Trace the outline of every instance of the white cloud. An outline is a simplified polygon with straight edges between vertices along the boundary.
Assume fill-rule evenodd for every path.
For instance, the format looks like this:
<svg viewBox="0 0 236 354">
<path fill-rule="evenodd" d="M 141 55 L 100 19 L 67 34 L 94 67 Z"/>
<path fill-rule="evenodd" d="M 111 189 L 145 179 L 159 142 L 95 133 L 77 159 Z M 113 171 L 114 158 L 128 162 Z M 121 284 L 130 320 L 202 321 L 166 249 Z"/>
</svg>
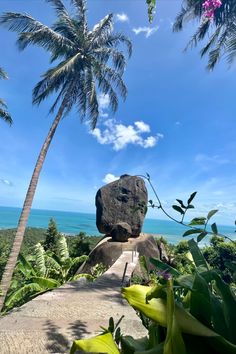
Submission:
<svg viewBox="0 0 236 354">
<path fill-rule="evenodd" d="M 117 177 L 110 173 L 106 174 L 102 181 L 105 183 L 110 183 L 115 181 L 119 179 L 119 177 Z"/>
<path fill-rule="evenodd" d="M 128 15 L 124 13 L 119 13 L 121 14 L 117 13 L 116 16 L 116 21 L 121 22 L 128 22 L 129 20 L 129 19 Z"/>
<path fill-rule="evenodd" d="M 0 181 L 3 185 L 4 184 L 8 186 L 12 186 L 14 184 L 12 182 L 6 179 L 0 179 Z"/>
<path fill-rule="evenodd" d="M 139 131 L 144 133 L 146 132 L 150 132 L 150 126 L 142 121 L 137 121 L 134 123 L 136 127 L 137 127 Z"/>
<path fill-rule="evenodd" d="M 218 155 L 208 156 L 210 155 L 202 154 L 197 154 L 195 157 L 195 162 L 202 164 L 213 165 L 222 165 L 230 163 L 230 160 L 228 158 L 224 158 Z"/>
<path fill-rule="evenodd" d="M 132 31 L 137 35 L 141 33 L 145 33 L 145 37 L 148 38 L 156 32 L 159 28 L 159 26 L 151 27 L 145 27 L 147 26 L 143 27 L 133 28 Z"/>
<path fill-rule="evenodd" d="M 103 109 L 107 109 L 109 106 L 110 101 L 109 96 L 110 95 L 106 94 L 101 93 L 100 95 L 99 93 L 98 99 L 98 103 L 100 108 Z"/>
<path fill-rule="evenodd" d="M 104 118 L 106 118 L 108 117 L 108 113 L 104 111 L 106 111 L 109 107 L 110 101 L 109 95 L 107 94 L 105 94 L 101 93 L 100 95 L 99 93 L 98 100 L 100 116 Z"/>
<path fill-rule="evenodd" d="M 97 140 L 101 144 L 111 144 L 114 150 L 118 151 L 124 148 L 129 144 L 139 145 L 144 148 L 150 148 L 155 146 L 160 138 L 164 138 L 162 134 L 157 134 L 154 136 L 149 136 L 146 138 L 144 138 L 140 135 L 150 132 L 150 128 L 147 124 L 142 121 L 135 121 L 134 125 L 130 125 L 126 126 L 122 124 L 116 124 L 115 120 L 109 119 L 104 123 L 105 127 L 103 131 L 101 129 L 97 128 L 90 132 Z"/>
<path fill-rule="evenodd" d="M 181 124 L 178 120 L 177 122 L 176 120 L 175 125 L 181 125 Z"/>
</svg>

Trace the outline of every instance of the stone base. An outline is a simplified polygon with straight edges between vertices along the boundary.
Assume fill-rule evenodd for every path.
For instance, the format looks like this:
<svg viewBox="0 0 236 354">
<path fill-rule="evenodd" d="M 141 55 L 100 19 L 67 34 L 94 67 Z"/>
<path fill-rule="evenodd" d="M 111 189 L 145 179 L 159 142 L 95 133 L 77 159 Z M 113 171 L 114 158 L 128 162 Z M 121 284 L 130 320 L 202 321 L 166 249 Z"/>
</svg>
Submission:
<svg viewBox="0 0 236 354">
<path fill-rule="evenodd" d="M 133 238 L 129 238 L 127 242 L 117 242 L 113 241 L 111 237 L 107 236 L 104 237 L 92 251 L 89 256 L 89 260 L 80 268 L 79 273 L 90 273 L 90 269 L 98 263 L 103 263 L 108 269 L 119 257 L 123 251 L 137 250 L 140 256 L 144 255 L 148 258 L 153 257 L 160 259 L 160 252 L 158 248 L 155 240 L 152 235 L 148 234 L 141 233 L 139 237 Z"/>
</svg>

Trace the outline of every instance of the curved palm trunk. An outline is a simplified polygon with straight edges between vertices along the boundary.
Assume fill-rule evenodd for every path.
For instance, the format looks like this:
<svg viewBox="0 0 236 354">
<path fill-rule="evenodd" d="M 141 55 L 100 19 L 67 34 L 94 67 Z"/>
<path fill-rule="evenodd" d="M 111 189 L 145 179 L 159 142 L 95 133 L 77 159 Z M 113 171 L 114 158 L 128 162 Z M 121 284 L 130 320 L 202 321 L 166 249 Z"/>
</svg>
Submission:
<svg viewBox="0 0 236 354">
<path fill-rule="evenodd" d="M 55 118 L 47 136 L 42 147 L 35 166 L 27 192 L 26 196 L 20 217 L 14 241 L 11 252 L 9 257 L 2 277 L 1 284 L 2 296 L 0 296 L 0 312 L 3 306 L 6 295 L 9 288 L 14 270 L 21 247 L 24 236 L 25 231 L 33 200 L 41 170 L 48 150 L 51 142 L 64 111 L 66 106 L 66 102 L 64 99 Z"/>
</svg>

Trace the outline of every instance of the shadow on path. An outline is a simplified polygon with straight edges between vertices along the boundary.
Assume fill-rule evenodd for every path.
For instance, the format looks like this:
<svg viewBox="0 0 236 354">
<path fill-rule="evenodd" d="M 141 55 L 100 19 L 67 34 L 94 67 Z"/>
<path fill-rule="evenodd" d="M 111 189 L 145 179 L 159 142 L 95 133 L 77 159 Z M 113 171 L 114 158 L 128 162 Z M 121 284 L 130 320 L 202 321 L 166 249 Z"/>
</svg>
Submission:
<svg viewBox="0 0 236 354">
<path fill-rule="evenodd" d="M 48 320 L 44 326 L 45 334 L 47 335 L 48 341 L 46 348 L 49 352 L 54 353 L 67 353 L 71 347 L 74 340 L 78 339 L 87 335 L 91 333 L 87 331 L 86 324 L 79 320 L 69 324 L 69 326 L 66 331 L 67 335 L 65 333 L 65 328 L 61 328 L 52 321 Z M 64 332 L 62 335 L 62 331 Z"/>
</svg>

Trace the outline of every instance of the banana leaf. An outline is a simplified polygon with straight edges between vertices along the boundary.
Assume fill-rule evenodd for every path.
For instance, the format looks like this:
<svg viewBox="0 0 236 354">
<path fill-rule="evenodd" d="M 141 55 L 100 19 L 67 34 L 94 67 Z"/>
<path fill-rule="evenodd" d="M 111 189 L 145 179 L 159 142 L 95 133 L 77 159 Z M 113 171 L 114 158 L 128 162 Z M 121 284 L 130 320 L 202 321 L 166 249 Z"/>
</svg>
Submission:
<svg viewBox="0 0 236 354">
<path fill-rule="evenodd" d="M 136 285 L 130 286 L 132 287 L 122 289 L 122 294 L 133 308 L 141 312 L 146 316 L 159 324 L 164 327 L 167 327 L 167 305 L 166 300 L 162 299 L 153 299 L 146 303 L 146 296 L 150 289 L 150 288 L 146 286 Z M 226 340 L 217 333 L 212 330 L 204 325 L 182 308 L 179 305 L 175 304 L 175 309 L 176 323 L 178 324 L 179 328 L 182 333 L 190 334 L 196 336 L 205 338 L 206 340 L 210 339 L 210 340 L 214 346 L 217 346 L 217 342 L 225 350 L 221 353 L 227 354 L 236 353 L 236 346 Z"/>
<path fill-rule="evenodd" d="M 109 332 L 98 336 L 87 339 L 83 339 L 74 341 L 69 354 L 73 354 L 78 350 L 88 353 L 97 353 L 116 354 L 120 354 L 120 353 L 116 344 L 113 339 L 112 334 Z"/>
</svg>

